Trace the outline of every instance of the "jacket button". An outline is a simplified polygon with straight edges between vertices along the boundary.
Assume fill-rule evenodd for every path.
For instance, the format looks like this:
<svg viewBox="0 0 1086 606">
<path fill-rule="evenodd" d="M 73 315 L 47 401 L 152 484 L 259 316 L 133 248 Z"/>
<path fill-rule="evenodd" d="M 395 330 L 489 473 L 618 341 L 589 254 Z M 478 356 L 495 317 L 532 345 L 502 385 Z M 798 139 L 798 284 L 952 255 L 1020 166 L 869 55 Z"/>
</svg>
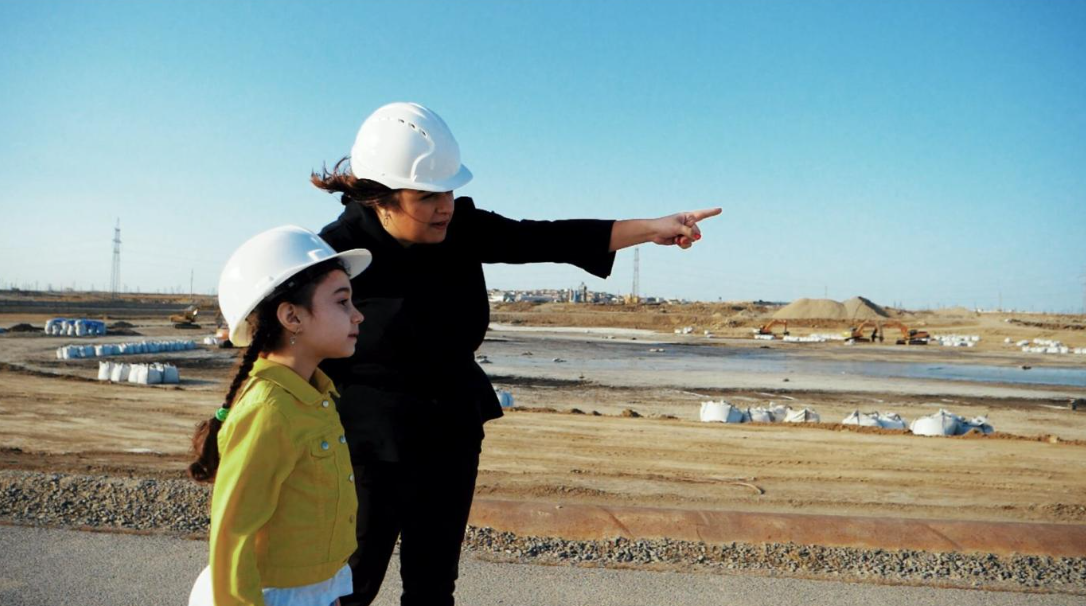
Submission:
<svg viewBox="0 0 1086 606">
<path fill-rule="evenodd" d="M 326 441 L 322 441 L 320 447 L 324 450 L 328 450 L 330 447 L 329 443 Z"/>
<path fill-rule="evenodd" d="M 348 478 L 350 482 L 354 482 L 355 475 L 352 473 L 348 476 Z"/>
<path fill-rule="evenodd" d="M 340 436 L 339 438 L 339 442 L 342 444 L 346 444 L 346 440 L 345 436 Z"/>
<path fill-rule="evenodd" d="M 321 402 L 322 407 L 326 408 L 329 406 L 329 402 L 326 400 L 325 400 Z"/>
<path fill-rule="evenodd" d="M 350 523 L 354 523 L 355 521 L 355 517 L 354 515 L 350 515 L 349 517 L 349 521 Z"/>
</svg>

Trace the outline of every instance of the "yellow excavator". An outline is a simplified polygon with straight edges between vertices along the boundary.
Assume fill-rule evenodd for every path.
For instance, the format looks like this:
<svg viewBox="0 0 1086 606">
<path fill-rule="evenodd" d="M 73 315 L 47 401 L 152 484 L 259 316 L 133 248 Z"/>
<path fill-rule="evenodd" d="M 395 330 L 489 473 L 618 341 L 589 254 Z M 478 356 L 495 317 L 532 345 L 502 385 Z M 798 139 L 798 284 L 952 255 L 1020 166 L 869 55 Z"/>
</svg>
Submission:
<svg viewBox="0 0 1086 606">
<path fill-rule="evenodd" d="M 200 328 L 199 324 L 195 323 L 200 310 L 194 305 L 190 305 L 183 310 L 180 314 L 174 314 L 169 317 L 170 321 L 174 323 L 174 328 L 185 329 Z"/>
<path fill-rule="evenodd" d="M 788 335 L 790 334 L 787 327 L 787 320 L 776 319 L 759 327 L 756 334 L 763 335 L 773 335 L 772 329 L 776 326 L 779 325 L 783 326 L 783 335 Z"/>
<path fill-rule="evenodd" d="M 851 328 L 847 336 L 847 340 L 865 342 L 884 341 L 885 336 L 884 331 L 889 328 L 897 328 L 901 333 L 901 338 L 895 341 L 899 345 L 918 345 L 927 344 L 930 337 L 929 332 L 910 329 L 900 321 L 894 320 L 887 320 L 880 322 L 866 320 L 859 325 Z M 869 336 L 865 333 L 866 328 L 872 330 Z"/>
<path fill-rule="evenodd" d="M 846 340 L 857 342 L 862 342 L 875 341 L 882 332 L 877 323 L 871 320 L 866 320 L 857 326 L 852 327 L 846 335 Z M 866 335 L 864 331 L 869 328 L 872 330 L 870 336 Z"/>
<path fill-rule="evenodd" d="M 893 320 L 884 321 L 879 329 L 880 340 L 882 339 L 883 331 L 887 328 L 896 328 L 901 332 L 901 337 L 895 343 L 899 345 L 927 345 L 931 335 L 927 332 L 909 328 L 899 321 Z"/>
</svg>

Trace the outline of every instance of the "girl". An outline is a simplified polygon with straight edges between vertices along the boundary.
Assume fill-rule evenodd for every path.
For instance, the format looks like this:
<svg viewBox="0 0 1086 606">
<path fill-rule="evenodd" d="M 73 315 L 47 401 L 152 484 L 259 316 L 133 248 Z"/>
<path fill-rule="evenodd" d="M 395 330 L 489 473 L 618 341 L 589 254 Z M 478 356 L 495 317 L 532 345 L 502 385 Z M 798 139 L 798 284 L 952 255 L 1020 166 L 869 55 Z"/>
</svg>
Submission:
<svg viewBox="0 0 1086 606">
<path fill-rule="evenodd" d="M 370 264 L 371 254 L 363 248 L 337 253 L 312 232 L 288 225 L 261 233 L 243 244 L 227 262 L 219 283 L 219 301 L 234 345 L 247 347 L 217 415 L 199 425 L 192 443 L 197 458 L 188 471 L 197 482 L 214 482 L 211 508 L 209 566 L 200 576 L 190 598 L 190 604 L 328 606 L 351 591 L 352 581 L 347 559 L 356 548 L 355 532 L 357 505 L 353 472 L 336 406 L 337 391 L 326 375 L 316 367 L 322 360 L 352 356 L 363 315 L 352 305 L 350 281 Z"/>
</svg>

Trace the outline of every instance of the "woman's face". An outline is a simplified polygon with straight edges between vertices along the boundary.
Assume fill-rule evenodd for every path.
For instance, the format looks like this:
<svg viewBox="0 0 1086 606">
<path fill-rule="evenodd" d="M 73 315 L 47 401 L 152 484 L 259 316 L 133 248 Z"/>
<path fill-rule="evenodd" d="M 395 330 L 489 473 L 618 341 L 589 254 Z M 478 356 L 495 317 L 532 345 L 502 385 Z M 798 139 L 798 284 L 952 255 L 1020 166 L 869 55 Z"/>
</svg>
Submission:
<svg viewBox="0 0 1086 606">
<path fill-rule="evenodd" d="M 454 208 L 452 192 L 432 192 L 408 189 L 399 190 L 399 208 L 389 207 L 378 208 L 377 213 L 385 230 L 405 246 L 416 244 L 435 244 L 444 241 L 449 223 L 453 215 Z"/>
<path fill-rule="evenodd" d="M 349 357 L 354 353 L 359 329 L 358 325 L 362 322 L 363 316 L 353 305 L 351 298 L 351 285 L 347 274 L 339 269 L 325 274 L 314 291 L 312 302 L 308 310 L 299 306 L 294 309 L 301 323 L 301 330 L 297 331 L 295 347 L 305 351 L 319 360 Z"/>
</svg>

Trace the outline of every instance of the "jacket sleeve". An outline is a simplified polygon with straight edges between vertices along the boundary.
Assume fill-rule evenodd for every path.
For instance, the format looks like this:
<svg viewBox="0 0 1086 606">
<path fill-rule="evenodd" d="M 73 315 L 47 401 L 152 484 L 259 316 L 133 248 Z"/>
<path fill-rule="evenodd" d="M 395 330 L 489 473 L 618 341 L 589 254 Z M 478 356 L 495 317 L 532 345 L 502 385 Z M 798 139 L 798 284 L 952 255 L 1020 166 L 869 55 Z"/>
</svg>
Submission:
<svg viewBox="0 0 1086 606">
<path fill-rule="evenodd" d="M 217 606 L 254 605 L 263 606 L 262 586 L 256 559 L 256 534 L 272 517 L 278 503 L 281 486 L 293 469 L 296 458 L 291 454 L 296 450 L 287 432 L 287 423 L 281 412 L 272 405 L 255 402 L 248 406 L 235 406 L 219 433 L 220 461 L 213 489 L 209 543 L 210 550 L 209 563 L 211 573 L 214 601 Z"/>
<path fill-rule="evenodd" d="M 454 212 L 466 214 L 467 234 L 482 263 L 504 263 L 517 264 L 547 262 L 572 264 L 600 278 L 605 278 L 610 275 L 615 256 L 609 249 L 613 220 L 579 219 L 551 221 L 513 220 L 489 211 L 477 209 L 470 198 L 459 198 Z"/>
</svg>

